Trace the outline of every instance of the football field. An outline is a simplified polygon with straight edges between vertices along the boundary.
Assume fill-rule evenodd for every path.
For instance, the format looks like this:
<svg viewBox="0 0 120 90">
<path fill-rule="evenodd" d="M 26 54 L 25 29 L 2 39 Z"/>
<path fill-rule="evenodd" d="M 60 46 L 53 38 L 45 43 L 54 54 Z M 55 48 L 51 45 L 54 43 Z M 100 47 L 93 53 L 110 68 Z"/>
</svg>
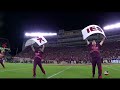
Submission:
<svg viewBox="0 0 120 90">
<path fill-rule="evenodd" d="M 91 71 L 91 65 L 43 65 L 43 66 L 46 71 L 46 75 L 43 74 L 38 66 L 37 67 L 37 71 L 36 69 L 37 75 L 36 79 L 37 78 L 43 79 L 47 79 L 60 78 L 58 79 L 65 78 L 71 79 L 74 78 L 87 79 L 91 78 L 89 79 L 93 78 L 90 76 L 92 76 Z M 33 64 L 29 64 L 15 63 L 17 64 L 13 63 L 5 63 L 6 68 L 4 69 L 0 64 L 0 78 L 11 78 L 9 79 L 14 78 L 33 78 L 32 76 L 32 72 Z M 105 64 L 107 65 L 102 65 L 103 69 L 103 78 L 120 78 L 120 64 Z M 109 75 L 107 76 L 104 75 L 104 71 L 109 71 Z M 96 74 L 95 78 L 97 78 L 98 73 L 97 71 L 97 67 L 96 70 Z"/>
</svg>

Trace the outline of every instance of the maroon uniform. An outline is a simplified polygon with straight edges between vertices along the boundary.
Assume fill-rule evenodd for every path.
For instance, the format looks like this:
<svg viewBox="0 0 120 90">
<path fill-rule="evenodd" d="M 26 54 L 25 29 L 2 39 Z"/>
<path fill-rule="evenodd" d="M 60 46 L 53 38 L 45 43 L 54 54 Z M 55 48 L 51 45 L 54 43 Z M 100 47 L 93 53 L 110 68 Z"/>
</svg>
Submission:
<svg viewBox="0 0 120 90">
<path fill-rule="evenodd" d="M 4 69 L 5 67 L 3 63 L 3 62 L 4 54 L 5 53 L 1 53 L 1 50 L 0 50 L 0 54 L 2 54 L 3 55 L 3 56 L 0 57 L 0 62 L 3 67 Z"/>
<path fill-rule="evenodd" d="M 101 61 L 100 48 L 101 47 L 100 44 L 96 44 L 96 46 L 95 46 L 91 44 L 88 45 L 90 50 L 90 55 L 92 59 L 92 68 L 93 78 L 95 74 L 95 68 L 97 63 L 98 71 L 99 76 L 97 77 L 101 77 L 102 75 L 102 68 Z"/>
<path fill-rule="evenodd" d="M 38 65 L 43 73 L 45 74 L 45 71 L 42 66 L 41 59 L 42 61 L 42 54 L 44 53 L 39 50 L 36 50 L 35 53 L 34 60 L 33 71 L 33 75 L 35 78 L 36 74 L 36 66 Z"/>
<path fill-rule="evenodd" d="M 4 69 L 5 67 L 3 63 L 3 59 L 0 59 L 0 62 L 3 67 Z"/>
</svg>

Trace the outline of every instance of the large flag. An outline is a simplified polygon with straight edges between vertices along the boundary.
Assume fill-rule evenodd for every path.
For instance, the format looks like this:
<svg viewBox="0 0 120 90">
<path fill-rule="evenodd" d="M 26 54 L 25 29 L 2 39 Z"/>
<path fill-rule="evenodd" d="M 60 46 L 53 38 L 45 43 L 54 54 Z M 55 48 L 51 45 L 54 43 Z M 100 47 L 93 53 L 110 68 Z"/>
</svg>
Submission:
<svg viewBox="0 0 120 90">
<path fill-rule="evenodd" d="M 106 37 L 104 32 L 102 28 L 101 28 L 97 25 L 90 25 L 86 27 L 82 30 L 82 31 L 83 38 L 84 40 L 88 37 L 93 34 L 99 33 Z"/>
<path fill-rule="evenodd" d="M 37 45 L 41 46 L 42 45 L 48 42 L 47 41 L 43 36 L 41 36 L 39 37 L 32 38 L 26 41 L 25 46 L 26 47 L 31 45 L 37 43 Z"/>
</svg>

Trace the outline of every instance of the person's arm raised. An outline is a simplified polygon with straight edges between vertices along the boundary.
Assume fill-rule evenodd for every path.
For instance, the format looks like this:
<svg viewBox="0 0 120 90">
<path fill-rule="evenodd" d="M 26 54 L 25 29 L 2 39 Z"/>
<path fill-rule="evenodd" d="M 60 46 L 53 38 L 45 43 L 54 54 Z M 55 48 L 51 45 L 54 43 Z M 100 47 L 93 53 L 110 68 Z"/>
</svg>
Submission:
<svg viewBox="0 0 120 90">
<path fill-rule="evenodd" d="M 99 44 L 102 46 L 105 40 L 105 37 L 104 37 Z"/>
<path fill-rule="evenodd" d="M 87 45 L 91 44 L 90 43 L 86 38 Z"/>
<path fill-rule="evenodd" d="M 41 51 L 44 52 L 45 45 L 42 45 L 42 47 Z"/>
<path fill-rule="evenodd" d="M 35 51 L 35 50 L 32 44 L 31 47 L 33 51 L 34 53 Z"/>
</svg>

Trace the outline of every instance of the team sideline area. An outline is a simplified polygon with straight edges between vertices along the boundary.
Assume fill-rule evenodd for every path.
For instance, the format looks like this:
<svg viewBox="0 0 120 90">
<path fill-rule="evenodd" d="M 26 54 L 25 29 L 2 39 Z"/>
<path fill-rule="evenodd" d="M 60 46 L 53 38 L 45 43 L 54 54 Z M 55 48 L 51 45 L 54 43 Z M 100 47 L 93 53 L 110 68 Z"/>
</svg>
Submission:
<svg viewBox="0 0 120 90">
<path fill-rule="evenodd" d="M 90 79 L 92 78 L 91 69 L 91 65 L 84 64 L 74 65 L 63 65 L 47 64 L 43 64 L 43 68 L 44 67 L 46 71 L 46 75 L 43 74 L 38 66 L 37 67 L 37 77 L 35 78 L 41 79 L 45 79 L 43 78 L 48 79 L 57 78 L 61 79 L 62 78 L 66 78 L 71 79 L 71 78 Z M 6 68 L 4 69 L 0 64 L 0 78 L 33 78 L 32 76 L 32 72 L 33 64 L 23 63 L 5 63 Z M 120 64 L 105 64 L 101 65 L 103 66 L 103 79 L 106 78 L 120 78 Z M 104 75 L 104 71 L 108 71 L 109 73 L 109 75 Z M 97 67 L 96 70 L 96 74 L 95 78 L 97 78 L 98 74 L 97 73 Z"/>
</svg>

